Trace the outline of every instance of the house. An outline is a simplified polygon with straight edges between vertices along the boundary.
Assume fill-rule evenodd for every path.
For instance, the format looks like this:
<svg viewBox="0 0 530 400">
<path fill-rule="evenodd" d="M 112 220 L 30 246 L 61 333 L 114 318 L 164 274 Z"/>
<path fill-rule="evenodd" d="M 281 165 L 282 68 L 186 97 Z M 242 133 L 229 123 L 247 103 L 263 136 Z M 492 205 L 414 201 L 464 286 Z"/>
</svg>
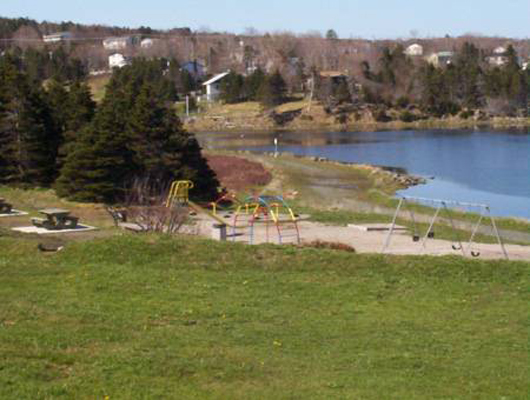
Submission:
<svg viewBox="0 0 530 400">
<path fill-rule="evenodd" d="M 454 52 L 450 51 L 441 51 L 443 52 L 434 53 L 427 57 L 427 62 L 431 64 L 436 67 L 441 67 L 449 65 L 452 63 L 454 56 Z"/>
<path fill-rule="evenodd" d="M 114 37 L 108 38 L 103 40 L 103 47 L 107 50 L 121 50 L 133 45 L 133 38 L 129 36 L 125 36 L 127 37 Z"/>
<path fill-rule="evenodd" d="M 347 81 L 348 77 L 349 76 L 345 73 L 338 71 L 321 71 L 319 75 L 320 75 L 321 80 L 330 80 L 333 85 L 337 85 L 344 81 Z"/>
<path fill-rule="evenodd" d="M 181 65 L 181 70 L 185 70 L 190 73 L 193 77 L 195 79 L 203 78 L 206 74 L 206 70 L 205 66 L 196 60 L 192 61 L 190 61 L 186 62 Z"/>
<path fill-rule="evenodd" d="M 505 55 L 507 53 L 507 49 L 501 46 L 494 49 L 493 54 L 496 55 Z"/>
<path fill-rule="evenodd" d="M 202 84 L 206 89 L 206 95 L 207 101 L 215 101 L 219 97 L 220 91 L 220 87 L 221 81 L 230 73 L 229 71 L 217 75 Z"/>
<path fill-rule="evenodd" d="M 44 35 L 42 40 L 46 43 L 56 43 L 72 39 L 73 35 L 69 32 L 57 32 L 59 33 L 55 33 L 48 35 Z"/>
<path fill-rule="evenodd" d="M 493 50 L 493 54 L 492 55 L 487 57 L 486 61 L 492 66 L 500 67 L 508 63 L 508 57 L 506 56 L 507 50 L 507 49 L 501 46 Z"/>
<path fill-rule="evenodd" d="M 407 56 L 414 57 L 419 56 L 423 56 L 424 51 L 423 46 L 420 45 L 415 43 L 407 47 L 404 52 Z"/>
<path fill-rule="evenodd" d="M 140 41 L 140 47 L 144 49 L 146 49 L 150 48 L 154 45 L 155 41 L 154 39 L 149 38 L 145 38 Z"/>
<path fill-rule="evenodd" d="M 109 61 L 109 68 L 121 68 L 130 64 L 130 59 L 119 53 L 115 53 L 111 55 L 110 55 L 108 59 Z"/>
</svg>

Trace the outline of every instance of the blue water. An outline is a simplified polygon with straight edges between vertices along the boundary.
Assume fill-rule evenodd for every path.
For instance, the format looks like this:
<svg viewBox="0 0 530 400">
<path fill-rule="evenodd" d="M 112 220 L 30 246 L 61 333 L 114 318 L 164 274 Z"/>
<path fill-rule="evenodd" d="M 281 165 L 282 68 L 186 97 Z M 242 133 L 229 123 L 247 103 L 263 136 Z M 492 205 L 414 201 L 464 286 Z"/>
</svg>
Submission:
<svg viewBox="0 0 530 400">
<path fill-rule="evenodd" d="M 430 131 L 394 131 L 351 133 L 291 133 L 237 136 L 209 135 L 203 143 L 207 147 L 237 148 L 242 150 L 265 151 L 274 151 L 274 137 L 278 138 L 278 151 L 308 156 L 318 156 L 340 161 L 363 163 L 405 168 L 409 173 L 431 178 L 427 184 L 414 187 L 402 192 L 407 195 L 489 204 L 494 215 L 520 217 L 530 219 L 530 133 L 523 131 L 428 130 Z"/>
</svg>

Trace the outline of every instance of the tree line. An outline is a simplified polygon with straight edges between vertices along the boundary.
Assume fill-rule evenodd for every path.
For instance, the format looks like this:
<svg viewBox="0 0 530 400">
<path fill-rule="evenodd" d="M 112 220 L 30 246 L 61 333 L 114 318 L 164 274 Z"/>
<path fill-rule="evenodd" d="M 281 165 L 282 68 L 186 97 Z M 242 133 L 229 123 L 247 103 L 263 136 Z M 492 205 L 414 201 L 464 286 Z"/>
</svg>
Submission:
<svg viewBox="0 0 530 400">
<path fill-rule="evenodd" d="M 138 59 L 131 65 L 115 72 L 110 80 L 104 99 L 98 107 L 93 101 L 87 84 L 79 80 L 60 81 L 51 79 L 43 83 L 31 79 L 29 73 L 18 68 L 18 60 L 14 55 L 7 54 L 0 58 L 0 183 L 33 187 L 54 187 L 59 195 L 73 200 L 111 203 L 122 201 L 135 181 L 141 180 L 163 188 L 176 179 L 190 179 L 196 183 L 196 193 L 206 198 L 215 197 L 218 183 L 214 173 L 209 167 L 194 136 L 184 130 L 172 107 L 170 88 L 174 86 L 163 75 L 158 61 Z"/>
<path fill-rule="evenodd" d="M 374 69 L 367 61 L 362 64 L 363 87 L 359 97 L 364 102 L 387 107 L 408 108 L 415 106 L 427 115 L 437 117 L 460 114 L 465 117 L 470 116 L 475 110 L 483 110 L 495 115 L 506 115 L 510 116 L 525 115 L 528 105 L 528 98 L 530 91 L 530 71 L 524 69 L 520 66 L 517 51 L 510 45 L 503 56 L 503 65 L 490 66 L 483 51 L 471 43 L 465 43 L 446 65 L 435 66 L 424 61 L 416 62 L 405 55 L 403 47 L 399 45 L 393 49 L 385 48 Z"/>
<path fill-rule="evenodd" d="M 281 104 L 286 100 L 287 86 L 280 72 L 276 71 L 272 74 L 266 74 L 259 67 L 247 77 L 232 71 L 223 79 L 220 85 L 220 99 L 229 104 L 237 103 L 247 101 L 259 101 L 265 106 L 275 106 Z"/>
</svg>

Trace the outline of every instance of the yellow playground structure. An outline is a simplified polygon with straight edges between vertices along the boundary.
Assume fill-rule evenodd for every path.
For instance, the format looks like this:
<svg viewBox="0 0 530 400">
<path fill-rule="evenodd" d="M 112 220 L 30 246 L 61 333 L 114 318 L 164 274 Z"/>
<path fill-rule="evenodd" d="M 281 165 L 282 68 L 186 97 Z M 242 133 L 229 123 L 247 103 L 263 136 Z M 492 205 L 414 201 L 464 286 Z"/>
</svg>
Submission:
<svg viewBox="0 0 530 400">
<path fill-rule="evenodd" d="M 255 195 L 249 196 L 242 201 L 238 200 L 235 195 L 230 194 L 222 196 L 217 201 L 209 203 L 206 209 L 189 200 L 189 191 L 195 187 L 192 181 L 174 181 L 170 188 L 166 202 L 166 207 L 173 207 L 174 205 L 187 206 L 197 213 L 206 216 L 219 224 L 225 225 L 230 228 L 230 238 L 234 241 L 242 238 L 252 244 L 259 241 L 268 243 L 272 242 L 272 238 L 276 236 L 278 244 L 292 243 L 301 244 L 300 233 L 298 223 L 299 217 L 286 202 L 282 196 L 268 195 Z M 237 206 L 234 210 L 221 213 L 218 206 L 220 201 L 229 200 Z"/>
</svg>

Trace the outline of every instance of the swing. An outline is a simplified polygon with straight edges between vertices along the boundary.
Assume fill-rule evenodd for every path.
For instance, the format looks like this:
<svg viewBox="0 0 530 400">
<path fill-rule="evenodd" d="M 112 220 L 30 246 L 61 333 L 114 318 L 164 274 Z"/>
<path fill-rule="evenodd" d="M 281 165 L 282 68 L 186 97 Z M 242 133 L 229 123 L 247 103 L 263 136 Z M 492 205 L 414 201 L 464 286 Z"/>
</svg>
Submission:
<svg viewBox="0 0 530 400">
<path fill-rule="evenodd" d="M 432 239 L 436 237 L 434 226 L 439 214 L 442 210 L 446 213 L 447 219 L 452 229 L 453 235 L 450 246 L 453 250 L 461 252 L 464 257 L 469 256 L 476 258 L 481 257 L 481 252 L 478 248 L 474 240 L 484 219 L 490 221 L 493 234 L 496 238 L 500 249 L 505 259 L 509 259 L 506 249 L 494 218 L 488 205 L 476 203 L 469 203 L 451 200 L 431 199 L 416 197 L 402 196 L 394 213 L 391 225 L 382 248 L 382 253 L 386 253 L 391 244 L 391 240 L 395 230 L 396 224 L 400 211 L 405 211 L 404 208 L 409 202 L 426 203 L 437 206 L 436 212 L 431 220 L 430 225 L 423 239 L 420 235 L 413 210 L 408 208 L 413 229 L 412 242 L 418 242 L 422 241 L 421 252 L 425 251 L 427 239 Z M 463 207 L 462 212 L 466 214 L 472 214 L 472 210 L 480 210 L 478 221 L 476 223 L 471 222 L 473 230 L 468 243 L 462 243 L 461 236 L 449 209 L 448 205 L 455 207 Z"/>
<path fill-rule="evenodd" d="M 481 256 L 481 252 L 473 249 L 475 235 L 476 235 L 484 217 L 484 209 L 481 209 L 481 211 L 479 215 L 479 218 L 472 231 L 472 233 L 469 241 L 468 250 L 470 253 L 472 257 L 477 258 Z M 468 210 L 469 213 L 472 210 Z"/>
<path fill-rule="evenodd" d="M 418 242 L 420 241 L 420 237 L 417 226 L 415 218 L 414 212 L 411 208 L 409 211 L 411 220 L 413 225 L 413 234 L 412 238 L 413 242 Z"/>
<path fill-rule="evenodd" d="M 455 239 L 451 245 L 452 249 L 456 251 L 462 251 L 462 252 L 465 257 L 465 251 L 464 253 L 462 242 L 459 235 L 455 224 L 450 211 L 448 207 L 447 206 L 446 202 L 442 202 L 442 205 L 449 220 L 451 227 Z"/>
</svg>

